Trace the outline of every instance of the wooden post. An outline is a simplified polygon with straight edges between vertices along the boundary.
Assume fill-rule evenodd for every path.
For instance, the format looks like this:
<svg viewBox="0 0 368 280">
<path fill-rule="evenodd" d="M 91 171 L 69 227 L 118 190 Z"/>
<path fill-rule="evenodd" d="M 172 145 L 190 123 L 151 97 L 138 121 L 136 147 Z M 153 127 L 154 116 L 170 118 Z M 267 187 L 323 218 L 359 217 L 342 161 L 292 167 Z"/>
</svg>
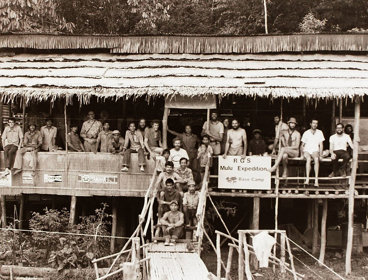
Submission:
<svg viewBox="0 0 368 280">
<path fill-rule="evenodd" d="M 313 227 L 313 200 L 308 200 L 307 203 L 307 229 L 312 229 Z"/>
<path fill-rule="evenodd" d="M 321 241 L 320 252 L 319 261 L 322 263 L 324 263 L 325 254 L 326 244 L 326 228 L 327 216 L 328 204 L 328 200 L 324 198 L 323 203 L 322 217 L 321 224 Z"/>
<path fill-rule="evenodd" d="M 3 101 L 0 100 L 0 132 L 4 131 L 3 130 Z"/>
<path fill-rule="evenodd" d="M 344 99 L 340 98 L 339 103 L 339 122 L 343 121 L 342 120 L 343 110 L 343 100 Z"/>
<path fill-rule="evenodd" d="M 140 238 L 138 237 L 134 237 L 132 240 L 132 261 L 133 263 L 139 261 L 140 259 Z"/>
<path fill-rule="evenodd" d="M 347 245 L 346 249 L 345 272 L 348 276 L 351 272 L 351 258 L 353 242 L 353 234 L 354 212 L 354 198 L 355 184 L 358 162 L 358 154 L 360 138 L 359 139 L 360 119 L 360 97 L 355 97 L 355 107 L 354 130 L 354 135 L 353 146 L 354 144 L 353 154 L 352 167 L 349 187 L 348 206 L 348 224 Z"/>
<path fill-rule="evenodd" d="M 246 235 L 244 234 L 242 234 L 243 241 L 243 245 L 245 264 L 245 272 L 247 279 L 248 280 L 253 280 L 250 268 L 250 256 L 248 248 L 247 240 L 246 239 Z M 244 260 L 243 261 L 244 263 Z"/>
<path fill-rule="evenodd" d="M 335 130 L 336 118 L 336 103 L 335 99 L 332 100 L 332 104 L 331 121 L 331 135 L 333 134 Z"/>
<path fill-rule="evenodd" d="M 312 250 L 312 254 L 317 254 L 318 250 L 318 237 L 319 233 L 318 228 L 319 215 L 318 210 L 318 200 L 316 199 L 314 200 L 313 201 L 314 214 L 313 217 L 313 233 Z"/>
<path fill-rule="evenodd" d="M 268 21 L 267 16 L 268 18 L 267 6 L 267 2 L 266 2 L 267 0 L 262 1 L 264 2 L 264 16 L 265 30 L 265 34 L 268 34 Z"/>
<path fill-rule="evenodd" d="M 162 134 L 163 148 L 166 149 L 167 149 L 168 145 L 167 140 L 167 132 L 168 124 L 169 108 L 166 108 L 165 106 L 164 111 L 162 123 Z"/>
<path fill-rule="evenodd" d="M 207 109 L 206 120 L 206 127 L 207 131 L 209 131 L 210 119 L 210 109 Z"/>
<path fill-rule="evenodd" d="M 76 208 L 77 198 L 74 194 L 73 196 L 71 196 L 70 213 L 69 224 L 73 225 L 75 224 Z"/>
<path fill-rule="evenodd" d="M 285 264 L 285 249 L 286 239 L 285 234 L 281 233 L 280 236 L 280 248 L 281 246 L 280 253 L 280 261 L 281 259 L 280 265 L 280 269 L 282 274 L 286 273 Z"/>
<path fill-rule="evenodd" d="M 238 231 L 239 244 L 238 255 L 238 280 L 244 280 L 245 268 L 244 257 L 244 253 L 243 246 L 244 248 L 243 239 L 242 237 L 244 235 Z"/>
<path fill-rule="evenodd" d="M 26 103 L 24 95 L 22 98 L 22 130 L 24 136 L 25 130 L 25 117 Z"/>
<path fill-rule="evenodd" d="M 260 211 L 260 198 L 258 197 L 254 197 L 253 200 L 253 214 L 252 225 L 252 229 L 259 229 L 259 225 Z"/>
<path fill-rule="evenodd" d="M 216 248 L 217 266 L 217 279 L 220 280 L 221 280 L 221 259 L 221 238 L 220 234 L 217 234 L 216 237 Z"/>
<path fill-rule="evenodd" d="M 6 227 L 6 199 L 4 195 L 0 195 L 1 212 L 1 227 L 4 228 Z"/>
<path fill-rule="evenodd" d="M 111 236 L 112 236 L 110 240 L 110 249 L 111 253 L 114 253 L 115 249 L 115 238 L 117 231 L 117 212 L 117 203 L 116 198 L 113 198 L 112 207 L 112 223 Z"/>
<path fill-rule="evenodd" d="M 19 216 L 19 229 L 23 229 L 24 212 L 24 207 L 25 199 L 23 194 L 20 195 L 20 199 Z"/>
<path fill-rule="evenodd" d="M 231 279 L 230 275 L 231 271 L 231 268 L 233 256 L 234 247 L 233 246 L 229 246 L 228 256 L 226 270 L 225 278 L 226 280 L 230 280 Z"/>
</svg>

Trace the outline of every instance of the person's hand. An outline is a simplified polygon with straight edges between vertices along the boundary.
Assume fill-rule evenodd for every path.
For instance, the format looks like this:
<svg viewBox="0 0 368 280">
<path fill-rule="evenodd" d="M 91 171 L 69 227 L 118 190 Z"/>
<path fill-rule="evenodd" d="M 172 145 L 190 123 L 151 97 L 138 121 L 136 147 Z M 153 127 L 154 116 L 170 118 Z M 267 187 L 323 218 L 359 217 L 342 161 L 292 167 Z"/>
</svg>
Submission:
<svg viewBox="0 0 368 280">
<path fill-rule="evenodd" d="M 245 159 L 246 157 L 247 156 L 243 154 L 242 156 L 241 154 L 241 159 Z"/>
<path fill-rule="evenodd" d="M 336 159 L 336 154 L 335 153 L 331 153 L 331 159 L 334 160 Z"/>
<path fill-rule="evenodd" d="M 223 159 L 226 159 L 227 155 L 225 154 L 223 154 Z"/>
<path fill-rule="evenodd" d="M 274 148 L 271 153 L 271 155 L 276 155 L 276 150 Z"/>
</svg>

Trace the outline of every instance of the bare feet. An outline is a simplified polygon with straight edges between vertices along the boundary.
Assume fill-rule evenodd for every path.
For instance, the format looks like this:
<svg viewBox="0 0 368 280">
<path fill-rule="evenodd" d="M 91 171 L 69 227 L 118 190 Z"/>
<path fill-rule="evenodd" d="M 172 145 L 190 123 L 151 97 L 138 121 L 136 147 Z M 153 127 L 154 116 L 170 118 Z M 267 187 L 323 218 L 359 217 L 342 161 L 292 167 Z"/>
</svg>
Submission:
<svg viewBox="0 0 368 280">
<path fill-rule="evenodd" d="M 286 179 L 287 177 L 287 172 L 285 170 L 282 175 L 282 178 Z"/>
<path fill-rule="evenodd" d="M 314 185 L 314 187 L 319 187 L 319 184 L 318 179 L 316 179 Z"/>
</svg>

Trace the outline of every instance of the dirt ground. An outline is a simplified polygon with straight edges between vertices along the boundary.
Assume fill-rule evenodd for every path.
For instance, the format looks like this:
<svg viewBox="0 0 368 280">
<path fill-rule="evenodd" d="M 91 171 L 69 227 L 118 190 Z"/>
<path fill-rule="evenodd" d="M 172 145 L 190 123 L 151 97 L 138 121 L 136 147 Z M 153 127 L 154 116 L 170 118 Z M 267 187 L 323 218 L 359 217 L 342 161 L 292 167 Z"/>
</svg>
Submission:
<svg viewBox="0 0 368 280">
<path fill-rule="evenodd" d="M 326 253 L 325 264 L 331 268 L 345 279 L 352 280 L 368 280 L 368 251 L 358 255 L 353 255 L 352 266 L 352 274 L 348 276 L 345 276 L 345 255 L 340 251 L 327 251 Z M 297 272 L 303 275 L 305 280 L 320 279 L 328 280 L 341 279 L 335 275 L 326 268 L 318 265 L 315 260 L 303 253 L 298 251 L 294 251 L 294 261 Z M 254 279 L 270 280 L 285 279 L 293 279 L 292 275 L 288 272 L 284 278 L 280 273 L 279 267 L 276 268 L 276 272 L 274 273 L 271 265 L 270 268 L 263 268 L 256 271 L 252 269 Z M 211 250 L 202 254 L 202 258 L 210 271 L 216 275 L 216 254 Z M 237 266 L 238 262 L 238 257 L 237 253 L 234 253 L 231 272 L 232 280 L 237 280 L 238 278 Z M 223 253 L 222 259 L 225 265 L 227 261 L 227 250 L 223 250 L 222 255 Z M 225 273 L 223 269 L 222 273 L 222 277 L 224 277 Z"/>
</svg>

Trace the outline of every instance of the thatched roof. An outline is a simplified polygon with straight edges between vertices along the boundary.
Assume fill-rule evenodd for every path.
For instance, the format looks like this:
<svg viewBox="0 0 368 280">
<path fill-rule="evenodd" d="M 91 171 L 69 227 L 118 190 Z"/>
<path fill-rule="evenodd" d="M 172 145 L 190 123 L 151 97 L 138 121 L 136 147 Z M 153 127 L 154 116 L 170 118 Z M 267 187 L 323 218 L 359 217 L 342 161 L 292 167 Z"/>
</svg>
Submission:
<svg viewBox="0 0 368 280">
<path fill-rule="evenodd" d="M 96 55 L 84 54 L 66 54 L 38 55 L 20 54 L 20 55 L 0 57 L 0 94 L 7 99 L 22 95 L 29 99 L 34 98 L 43 99 L 77 95 L 82 101 L 87 102 L 90 96 L 94 95 L 101 98 L 124 98 L 142 96 L 169 96 L 177 94 L 188 96 L 199 95 L 215 95 L 222 96 L 233 94 L 252 96 L 293 97 L 306 96 L 311 98 L 338 97 L 349 97 L 368 94 L 368 56 L 364 55 L 320 54 L 282 54 L 264 55 L 260 54 L 236 55 L 227 55 L 223 54 L 211 55 L 172 54 L 132 55 L 100 54 Z"/>
<path fill-rule="evenodd" d="M 138 54 L 176 54 L 180 53 L 195 54 L 227 54 L 234 53 L 238 54 L 253 53 L 267 53 L 291 52 L 352 51 L 364 52 L 368 51 L 368 34 L 306 34 L 254 36 L 161 36 L 110 36 L 102 35 L 98 36 L 86 35 L 69 36 L 57 35 L 41 35 L 15 34 L 13 35 L 0 35 L 0 48 L 16 48 L 39 49 L 53 50 L 68 49 L 108 49 L 113 53 Z"/>
</svg>

